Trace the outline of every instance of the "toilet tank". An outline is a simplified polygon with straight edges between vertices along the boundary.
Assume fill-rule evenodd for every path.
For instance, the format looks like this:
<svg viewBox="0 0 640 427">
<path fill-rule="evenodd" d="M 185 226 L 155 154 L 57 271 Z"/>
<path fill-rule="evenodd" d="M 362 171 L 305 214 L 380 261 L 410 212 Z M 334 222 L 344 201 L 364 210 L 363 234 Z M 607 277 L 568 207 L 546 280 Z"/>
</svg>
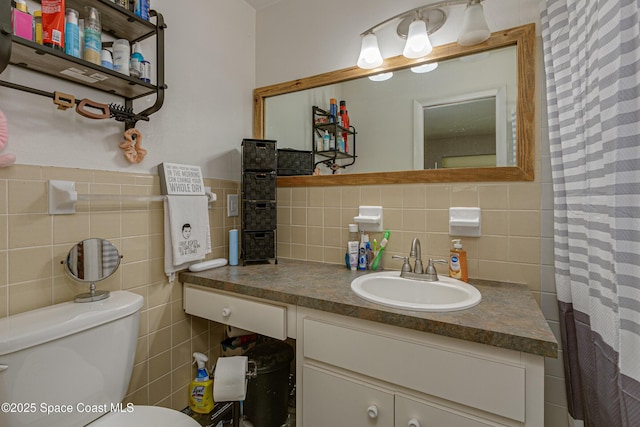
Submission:
<svg viewBox="0 0 640 427">
<path fill-rule="evenodd" d="M 0 413 L 0 427 L 33 426 L 84 426 L 112 409 L 116 411 L 127 390 L 133 366 L 139 327 L 140 310 L 143 304 L 143 296 L 125 291 L 116 291 L 108 298 L 99 302 L 83 303 L 68 302 L 0 319 L 0 403 L 4 404 Z"/>
</svg>

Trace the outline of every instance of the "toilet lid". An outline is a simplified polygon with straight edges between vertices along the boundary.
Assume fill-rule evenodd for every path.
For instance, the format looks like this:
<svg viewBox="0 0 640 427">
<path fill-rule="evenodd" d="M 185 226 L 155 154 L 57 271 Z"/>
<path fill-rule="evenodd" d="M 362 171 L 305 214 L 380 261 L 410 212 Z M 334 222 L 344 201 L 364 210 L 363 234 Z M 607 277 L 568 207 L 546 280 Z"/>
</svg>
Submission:
<svg viewBox="0 0 640 427">
<path fill-rule="evenodd" d="M 199 423 L 184 413 L 174 410 L 162 407 L 136 405 L 132 407 L 132 412 L 110 412 L 90 424 L 91 427 L 138 427 L 143 426 L 166 427 L 202 427 Z"/>
</svg>

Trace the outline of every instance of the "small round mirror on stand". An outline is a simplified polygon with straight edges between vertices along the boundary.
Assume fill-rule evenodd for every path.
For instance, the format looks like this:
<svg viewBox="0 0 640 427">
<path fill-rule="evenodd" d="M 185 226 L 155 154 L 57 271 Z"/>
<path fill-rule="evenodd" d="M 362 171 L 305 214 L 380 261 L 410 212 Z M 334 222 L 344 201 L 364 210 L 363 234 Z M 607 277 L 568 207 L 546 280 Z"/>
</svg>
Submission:
<svg viewBox="0 0 640 427">
<path fill-rule="evenodd" d="M 112 243 L 107 240 L 98 238 L 90 238 L 82 241 L 73 246 L 69 252 L 65 261 L 64 260 L 65 271 L 70 277 L 77 281 L 90 284 L 90 292 L 76 295 L 75 302 L 89 302 L 98 301 L 109 297 L 109 291 L 96 291 L 95 283 L 106 279 L 112 275 L 117 269 L 120 263 L 120 256 L 118 250 Z"/>
</svg>

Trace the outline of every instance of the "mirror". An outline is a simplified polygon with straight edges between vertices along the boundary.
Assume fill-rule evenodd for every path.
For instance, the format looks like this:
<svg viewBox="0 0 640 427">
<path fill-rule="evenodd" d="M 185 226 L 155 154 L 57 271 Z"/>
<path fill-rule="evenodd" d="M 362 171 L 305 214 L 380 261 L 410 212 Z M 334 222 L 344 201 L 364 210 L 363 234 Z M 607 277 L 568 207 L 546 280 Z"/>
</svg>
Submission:
<svg viewBox="0 0 640 427">
<path fill-rule="evenodd" d="M 112 243 L 107 240 L 98 238 L 90 238 L 82 241 L 73 246 L 69 252 L 65 261 L 65 272 L 72 278 L 77 281 L 90 284 L 90 292 L 86 294 L 81 294 L 76 297 L 76 302 L 87 302 L 100 300 L 109 297 L 108 291 L 95 291 L 95 283 L 106 279 L 115 273 L 120 263 L 120 256 L 118 250 Z"/>
<path fill-rule="evenodd" d="M 402 136 L 390 145 L 388 136 L 381 138 L 388 142 L 379 147 L 368 133 L 384 133 L 388 127 L 369 111 L 360 118 L 360 125 L 354 117 L 368 104 L 379 105 L 371 93 L 365 97 L 345 96 L 351 122 L 357 128 L 358 157 L 353 169 L 356 173 L 345 171 L 340 175 L 278 177 L 278 186 L 359 185 L 428 182 L 507 181 L 529 181 L 534 179 L 534 110 L 535 52 L 535 25 L 531 24 L 492 34 L 489 40 L 477 46 L 463 47 L 454 43 L 436 47 L 428 57 L 420 60 L 410 60 L 400 56 L 387 59 L 381 68 L 368 70 L 352 67 L 311 77 L 260 88 L 254 90 L 254 138 L 270 136 L 270 115 L 265 111 L 280 103 L 280 98 L 290 97 L 315 102 L 317 98 L 310 89 L 324 91 L 320 101 L 323 105 L 328 102 L 328 93 L 346 82 L 353 86 L 372 84 L 366 77 L 392 70 L 395 75 L 390 81 L 374 83 L 379 85 L 389 83 L 399 76 L 421 76 L 404 69 L 418 65 L 439 62 L 437 71 L 448 63 L 463 64 L 463 68 L 482 74 L 486 72 L 480 66 L 480 62 L 497 58 L 502 51 L 511 51 L 516 75 L 515 96 L 509 94 L 503 85 L 494 84 L 481 90 L 467 89 L 469 78 L 456 80 L 456 87 L 460 90 L 454 95 L 415 96 L 402 103 L 405 110 Z M 495 100 L 493 110 L 495 126 L 494 145 L 504 147 L 492 155 L 484 148 L 471 154 L 441 153 L 450 167 L 444 168 L 441 159 L 436 170 L 436 160 L 430 160 L 436 150 L 423 145 L 423 134 L 429 131 L 429 126 L 424 126 L 423 113 L 435 105 L 457 105 L 468 99 L 484 99 L 488 91 Z M 289 122 L 302 121 L 311 127 L 311 113 L 299 101 L 288 111 L 302 111 L 299 117 L 289 114 Z M 311 149 L 312 131 L 304 131 L 295 138 L 285 138 L 286 141 L 301 140 L 306 146 L 294 147 L 278 144 L 279 148 Z M 377 153 L 377 160 L 367 162 L 367 153 L 390 150 L 389 154 Z M 396 109 L 395 99 L 389 96 L 398 90 L 386 93 L 387 104 Z M 386 169 L 380 169 L 380 163 L 386 164 Z M 272 126 L 286 127 L 276 122 Z"/>
</svg>

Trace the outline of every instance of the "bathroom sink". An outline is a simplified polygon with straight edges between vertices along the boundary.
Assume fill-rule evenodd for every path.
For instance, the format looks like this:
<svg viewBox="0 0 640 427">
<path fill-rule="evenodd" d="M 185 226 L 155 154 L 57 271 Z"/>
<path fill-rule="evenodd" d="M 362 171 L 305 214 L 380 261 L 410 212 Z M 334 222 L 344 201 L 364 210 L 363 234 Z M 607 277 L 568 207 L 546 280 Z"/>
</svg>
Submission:
<svg viewBox="0 0 640 427">
<path fill-rule="evenodd" d="M 400 271 L 391 271 L 367 274 L 354 279 L 351 283 L 351 288 L 359 297 L 372 302 L 387 306 L 409 310 L 443 312 L 461 310 L 476 306 L 481 300 L 481 294 L 476 288 L 469 284 L 446 276 L 439 276 L 439 280 L 431 282 L 400 277 Z"/>
</svg>

